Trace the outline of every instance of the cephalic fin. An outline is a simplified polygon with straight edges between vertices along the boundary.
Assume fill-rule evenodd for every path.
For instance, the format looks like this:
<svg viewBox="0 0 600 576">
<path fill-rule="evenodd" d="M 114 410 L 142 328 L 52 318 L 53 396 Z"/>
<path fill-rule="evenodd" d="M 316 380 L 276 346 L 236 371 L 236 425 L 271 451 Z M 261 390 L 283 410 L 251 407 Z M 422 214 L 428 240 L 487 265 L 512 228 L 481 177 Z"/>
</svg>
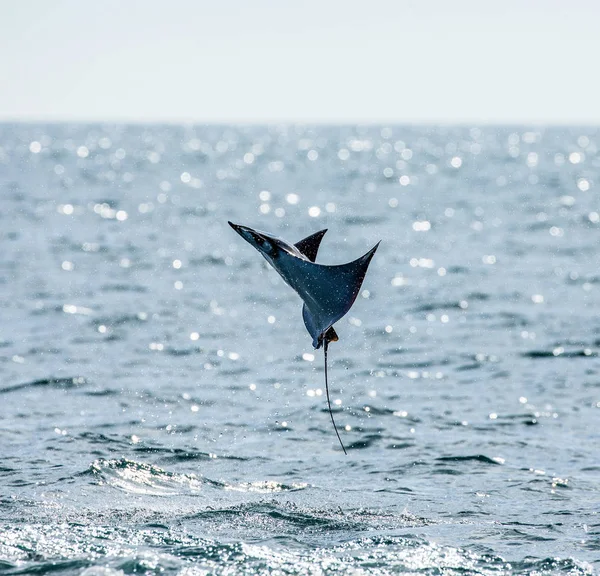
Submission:
<svg viewBox="0 0 600 576">
<path fill-rule="evenodd" d="M 324 339 L 328 341 L 329 342 L 335 342 L 339 341 L 339 338 L 333 326 L 329 328 L 325 334 Z"/>
<path fill-rule="evenodd" d="M 324 229 L 313 234 L 301 240 L 295 244 L 295 247 L 305 256 L 312 262 L 315 262 L 319 247 L 324 235 L 327 231 L 327 229 Z"/>
</svg>

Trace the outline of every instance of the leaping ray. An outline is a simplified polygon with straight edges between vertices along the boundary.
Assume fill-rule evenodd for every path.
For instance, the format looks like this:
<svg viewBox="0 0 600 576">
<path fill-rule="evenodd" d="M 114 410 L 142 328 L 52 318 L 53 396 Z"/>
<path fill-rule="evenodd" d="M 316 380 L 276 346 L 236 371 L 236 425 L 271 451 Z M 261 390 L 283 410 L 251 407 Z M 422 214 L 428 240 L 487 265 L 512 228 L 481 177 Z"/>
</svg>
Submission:
<svg viewBox="0 0 600 576">
<path fill-rule="evenodd" d="M 274 236 L 229 221 L 230 226 L 251 245 L 256 248 L 289 285 L 296 291 L 303 301 L 302 315 L 306 327 L 313 340 L 313 347 L 318 350 L 322 345 L 324 349 L 326 393 L 329 411 L 336 435 L 345 454 L 346 450 L 342 442 L 333 417 L 329 395 L 327 373 L 327 351 L 329 342 L 339 340 L 332 325 L 342 318 L 351 308 L 360 290 L 370 262 L 378 247 L 379 242 L 368 252 L 356 260 L 342 265 L 322 265 L 314 262 L 322 239 L 327 230 L 322 230 L 292 245 Z"/>
</svg>

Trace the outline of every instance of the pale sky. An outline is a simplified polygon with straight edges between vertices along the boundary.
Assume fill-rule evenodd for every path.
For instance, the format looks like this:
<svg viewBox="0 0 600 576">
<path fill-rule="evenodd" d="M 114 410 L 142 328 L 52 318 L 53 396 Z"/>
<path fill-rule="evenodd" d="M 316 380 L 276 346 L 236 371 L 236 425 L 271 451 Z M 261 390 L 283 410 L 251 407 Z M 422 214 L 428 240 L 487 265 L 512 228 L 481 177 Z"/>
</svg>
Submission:
<svg viewBox="0 0 600 576">
<path fill-rule="evenodd" d="M 253 122 L 303 121 L 312 122 L 437 122 L 600 123 L 600 1 L 594 0 L 147 0 L 0 0 L 0 120 L 27 120 Z"/>
</svg>

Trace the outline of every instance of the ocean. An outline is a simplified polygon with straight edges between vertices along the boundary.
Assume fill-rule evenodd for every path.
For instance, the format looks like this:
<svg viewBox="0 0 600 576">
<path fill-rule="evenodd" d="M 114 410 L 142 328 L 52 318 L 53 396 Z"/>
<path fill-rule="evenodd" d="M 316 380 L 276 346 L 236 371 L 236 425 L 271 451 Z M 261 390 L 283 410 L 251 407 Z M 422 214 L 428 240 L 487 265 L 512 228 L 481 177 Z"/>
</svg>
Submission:
<svg viewBox="0 0 600 576">
<path fill-rule="evenodd" d="M 595 574 L 600 567 L 600 271 L 599 131 L 592 127 L 462 126 L 212 126 L 17 124 L 0 125 L 0 574 L 78 574 L 89 576 L 131 574 L 322 574 L 387 575 Z M 314 350 L 302 320 L 300 299 L 265 261 L 227 225 L 228 219 L 294 241 L 327 227 L 317 262 L 338 265 L 358 258 L 381 240 L 356 303 L 335 328 L 341 339 L 329 346 L 329 380 L 335 416 L 348 456 L 340 449 L 326 409 L 322 350 Z"/>
</svg>

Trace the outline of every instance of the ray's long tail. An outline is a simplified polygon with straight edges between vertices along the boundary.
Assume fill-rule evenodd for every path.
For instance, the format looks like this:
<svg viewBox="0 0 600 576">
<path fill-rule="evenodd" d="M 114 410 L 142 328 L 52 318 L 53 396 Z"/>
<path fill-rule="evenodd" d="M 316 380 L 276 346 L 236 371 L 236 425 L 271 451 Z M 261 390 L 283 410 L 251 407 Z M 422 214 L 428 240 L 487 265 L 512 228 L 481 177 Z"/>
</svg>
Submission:
<svg viewBox="0 0 600 576">
<path fill-rule="evenodd" d="M 326 393 L 328 405 L 329 412 L 334 429 L 340 444 L 343 450 L 345 455 L 347 455 L 347 452 L 343 444 L 336 425 L 333 414 L 331 406 L 328 384 L 327 359 L 328 341 L 325 337 L 323 346 L 324 350 L 324 367 L 325 375 Z"/>
</svg>

